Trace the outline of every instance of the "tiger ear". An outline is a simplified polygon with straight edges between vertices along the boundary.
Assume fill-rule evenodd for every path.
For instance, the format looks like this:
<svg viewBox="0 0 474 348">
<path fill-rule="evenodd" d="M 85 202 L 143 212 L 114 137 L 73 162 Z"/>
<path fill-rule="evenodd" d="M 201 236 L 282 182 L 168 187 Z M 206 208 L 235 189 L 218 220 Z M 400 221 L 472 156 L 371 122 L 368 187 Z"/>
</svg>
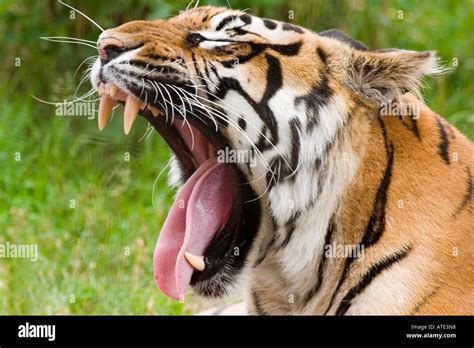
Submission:
<svg viewBox="0 0 474 348">
<path fill-rule="evenodd" d="M 364 97 L 370 101 L 380 105 L 391 101 L 395 98 L 407 92 L 413 92 L 419 96 L 419 89 L 423 76 L 437 74 L 443 71 L 438 64 L 438 59 L 434 51 L 429 51 L 421 52 L 389 49 L 391 50 L 373 51 L 353 51 L 349 63 L 348 71 L 349 73 L 349 85 Z"/>
</svg>

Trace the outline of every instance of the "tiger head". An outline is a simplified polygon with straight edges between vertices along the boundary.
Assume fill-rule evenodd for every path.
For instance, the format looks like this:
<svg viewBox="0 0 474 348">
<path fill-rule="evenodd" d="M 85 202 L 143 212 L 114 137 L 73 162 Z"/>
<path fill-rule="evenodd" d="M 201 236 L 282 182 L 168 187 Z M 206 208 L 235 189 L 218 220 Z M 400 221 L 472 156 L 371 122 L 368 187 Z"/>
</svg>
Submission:
<svg viewBox="0 0 474 348">
<path fill-rule="evenodd" d="M 343 160 L 343 145 L 349 141 L 346 131 L 348 120 L 370 118 L 386 102 L 407 91 L 416 89 L 423 75 L 433 73 L 437 67 L 434 53 L 396 50 L 368 51 L 365 46 L 334 30 L 318 34 L 294 25 L 257 17 L 243 12 L 221 8 L 204 7 L 190 10 L 168 20 L 134 21 L 103 32 L 97 42 L 99 57 L 92 67 L 91 82 L 100 93 L 99 128 L 103 128 L 115 103 L 124 102 L 124 127 L 127 134 L 138 114 L 146 118 L 168 143 L 174 153 L 171 165 L 170 183 L 181 187 L 159 236 L 154 255 L 155 278 L 161 290 L 173 299 L 182 299 L 190 284 L 199 295 L 217 297 L 227 294 L 241 280 L 248 280 L 268 244 L 286 243 L 276 232 L 278 226 L 291 225 L 291 219 L 304 213 L 323 189 L 317 185 L 325 163 L 335 158 L 342 159 L 338 172 L 342 178 L 352 171 L 355 163 Z M 293 255 L 290 260 L 297 270 L 298 255 Z"/>
</svg>

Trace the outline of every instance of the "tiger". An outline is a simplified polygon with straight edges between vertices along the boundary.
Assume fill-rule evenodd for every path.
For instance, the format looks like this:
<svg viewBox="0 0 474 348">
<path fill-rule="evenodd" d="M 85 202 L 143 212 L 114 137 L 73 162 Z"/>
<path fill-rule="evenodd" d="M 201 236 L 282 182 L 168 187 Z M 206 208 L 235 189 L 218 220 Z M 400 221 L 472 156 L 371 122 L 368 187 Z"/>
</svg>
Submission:
<svg viewBox="0 0 474 348">
<path fill-rule="evenodd" d="M 423 103 L 421 92 L 424 77 L 445 73 L 436 52 L 395 49 L 372 50 L 338 30 L 315 32 L 297 25 L 255 16 L 244 11 L 210 6 L 190 9 L 168 19 L 132 21 L 102 32 L 97 40 L 98 56 L 91 69 L 91 84 L 100 95 L 98 122 L 102 131 L 116 105 L 124 104 L 124 132 L 128 135 L 139 113 L 168 144 L 173 153 L 169 165 L 169 183 L 178 192 L 159 234 L 153 257 L 154 276 L 159 289 L 170 298 L 183 302 L 189 289 L 197 299 L 227 299 L 243 292 L 245 313 L 252 315 L 439 315 L 474 314 L 474 257 L 472 200 L 473 142 Z"/>
</svg>

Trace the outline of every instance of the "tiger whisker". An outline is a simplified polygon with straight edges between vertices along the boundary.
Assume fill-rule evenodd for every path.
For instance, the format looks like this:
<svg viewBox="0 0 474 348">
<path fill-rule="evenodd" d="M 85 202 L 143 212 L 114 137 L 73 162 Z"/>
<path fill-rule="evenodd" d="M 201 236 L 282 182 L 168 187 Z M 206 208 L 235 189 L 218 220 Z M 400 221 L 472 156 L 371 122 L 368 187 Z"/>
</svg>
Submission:
<svg viewBox="0 0 474 348">
<path fill-rule="evenodd" d="M 248 140 L 251 146 L 259 158 L 259 159 L 264 161 L 265 162 L 261 162 L 267 172 L 272 171 L 270 167 L 269 168 L 268 163 L 265 158 L 261 152 L 252 141 L 239 125 L 234 123 L 232 120 L 230 120 L 218 110 L 213 109 L 212 107 L 206 106 L 205 105 L 205 110 L 208 111 L 211 109 L 217 117 L 224 121 L 228 122 L 228 124 L 234 128 L 247 140 Z M 264 173 L 262 176 L 258 177 L 255 181 L 260 179 L 262 177 L 266 175 Z M 189 94 L 189 92 L 185 90 L 182 91 Z M 197 106 L 201 106 L 204 104 L 200 103 L 200 104 L 202 104 Z"/>
<path fill-rule="evenodd" d="M 262 133 L 258 128 L 253 125 L 251 125 L 265 140 L 269 142 L 269 143 L 276 151 L 279 156 L 284 160 L 286 165 L 290 168 L 292 168 L 291 166 L 283 155 L 274 144 L 270 141 L 266 135 Z M 232 110 L 224 107 L 218 103 L 211 101 L 206 98 L 200 96 L 196 96 L 201 99 L 202 99 L 208 103 L 214 104 L 222 108 L 227 111 L 231 112 L 240 117 L 240 115 Z M 215 95 L 216 98 L 221 100 L 223 104 L 225 104 L 221 99 L 216 96 Z"/>
<path fill-rule="evenodd" d="M 96 43 L 95 41 L 78 38 L 65 36 L 51 36 L 47 37 L 39 37 L 46 40 L 62 40 L 75 41 L 87 43 L 95 45 Z"/>
<path fill-rule="evenodd" d="M 88 16 L 82 12 L 70 5 L 63 2 L 64 1 L 58 0 L 58 4 L 59 3 L 75 11 L 81 15 L 88 20 L 99 29 L 102 33 L 104 30 L 98 23 L 93 20 Z"/>
<path fill-rule="evenodd" d="M 156 178 L 153 184 L 152 191 L 152 204 L 154 208 L 155 206 L 155 198 L 154 200 L 155 195 L 155 191 L 156 185 L 158 180 L 165 171 L 170 165 L 173 158 L 170 158 L 167 163 L 165 167 L 162 168 L 162 169 Z"/>
<path fill-rule="evenodd" d="M 47 101 L 35 96 L 36 95 L 31 94 L 32 97 L 38 101 L 48 105 L 68 104 L 72 104 L 76 102 L 81 101 L 88 97 L 88 96 L 92 95 L 97 92 L 93 89 L 86 93 L 82 96 L 72 101 L 55 102 Z"/>
<path fill-rule="evenodd" d="M 40 37 L 40 39 L 52 42 L 60 43 L 64 43 L 77 44 L 93 48 L 95 51 L 97 48 L 97 47 L 87 43 L 79 41 L 67 40 L 61 40 L 51 39 L 47 37 Z"/>
</svg>

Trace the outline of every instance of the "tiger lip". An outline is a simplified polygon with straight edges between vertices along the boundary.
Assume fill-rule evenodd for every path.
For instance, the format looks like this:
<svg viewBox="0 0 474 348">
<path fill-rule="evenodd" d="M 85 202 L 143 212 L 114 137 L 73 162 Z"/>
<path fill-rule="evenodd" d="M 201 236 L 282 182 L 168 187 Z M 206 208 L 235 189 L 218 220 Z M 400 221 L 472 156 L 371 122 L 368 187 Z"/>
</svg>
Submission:
<svg viewBox="0 0 474 348">
<path fill-rule="evenodd" d="M 157 117 L 160 113 L 159 109 L 149 104 L 147 104 L 131 95 L 126 93 L 113 84 L 106 84 L 100 83 L 98 89 L 100 97 L 101 95 L 98 116 L 98 124 L 99 130 L 103 130 L 111 114 L 114 107 L 119 101 L 125 101 L 124 116 L 124 133 L 128 135 L 137 117 L 139 110 L 147 108 L 152 113 L 154 117 Z"/>
</svg>

